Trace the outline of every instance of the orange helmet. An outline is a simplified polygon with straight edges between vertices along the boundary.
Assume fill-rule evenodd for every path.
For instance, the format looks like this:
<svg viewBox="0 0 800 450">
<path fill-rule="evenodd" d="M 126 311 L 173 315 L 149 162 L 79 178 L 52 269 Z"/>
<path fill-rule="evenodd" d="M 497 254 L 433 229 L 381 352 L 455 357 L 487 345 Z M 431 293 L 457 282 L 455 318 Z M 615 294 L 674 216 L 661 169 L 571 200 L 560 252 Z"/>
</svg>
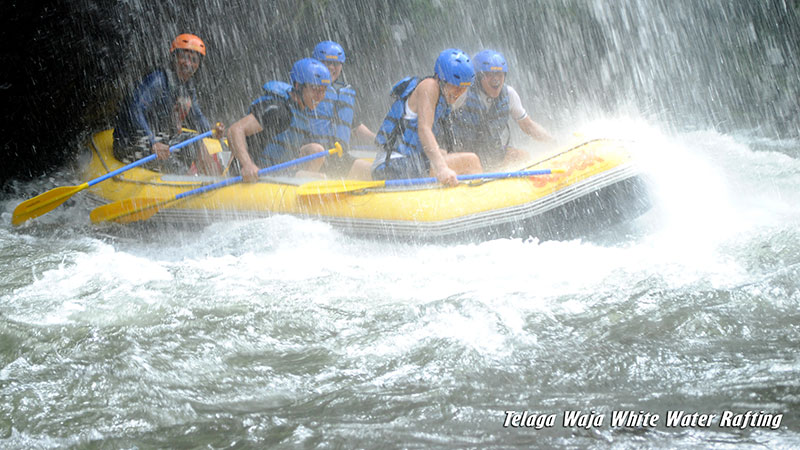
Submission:
<svg viewBox="0 0 800 450">
<path fill-rule="evenodd" d="M 199 53 L 204 56 L 206 55 L 206 50 L 203 41 L 198 37 L 192 34 L 179 34 L 173 41 L 171 45 L 170 52 L 173 52 L 177 49 L 191 50 Z"/>
</svg>

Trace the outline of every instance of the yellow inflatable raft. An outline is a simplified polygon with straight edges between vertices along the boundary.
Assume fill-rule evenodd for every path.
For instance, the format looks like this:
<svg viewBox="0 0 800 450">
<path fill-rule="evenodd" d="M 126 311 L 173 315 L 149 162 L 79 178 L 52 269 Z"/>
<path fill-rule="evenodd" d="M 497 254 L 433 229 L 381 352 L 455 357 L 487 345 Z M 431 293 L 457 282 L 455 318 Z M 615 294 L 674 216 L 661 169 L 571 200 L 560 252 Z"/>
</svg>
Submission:
<svg viewBox="0 0 800 450">
<path fill-rule="evenodd" d="M 206 222 L 234 219 L 266 217 L 277 214 L 287 214 L 324 221 L 349 233 L 376 237 L 389 236 L 395 239 L 422 240 L 438 240 L 443 238 L 482 239 L 501 237 L 536 237 L 542 239 L 563 239 L 597 231 L 616 223 L 633 219 L 649 209 L 650 203 L 646 183 L 634 165 L 629 151 L 622 141 L 597 139 L 566 149 L 526 167 L 522 170 L 558 169 L 564 172 L 541 176 L 471 181 L 448 189 L 438 184 L 392 188 L 343 189 L 338 193 L 310 194 L 300 187 L 314 180 L 289 177 L 262 177 L 259 183 L 238 183 L 163 204 L 149 220 L 173 223 Z M 161 174 L 138 167 L 89 188 L 89 197 L 97 206 L 129 199 L 171 199 L 184 192 L 219 181 L 223 178 Z M 91 180 L 123 166 L 112 154 L 112 130 L 96 133 L 90 141 L 91 159 L 83 175 L 85 180 Z M 221 149 L 218 140 L 206 139 L 208 148 Z M 346 188 L 349 181 L 342 181 L 341 185 Z"/>
</svg>

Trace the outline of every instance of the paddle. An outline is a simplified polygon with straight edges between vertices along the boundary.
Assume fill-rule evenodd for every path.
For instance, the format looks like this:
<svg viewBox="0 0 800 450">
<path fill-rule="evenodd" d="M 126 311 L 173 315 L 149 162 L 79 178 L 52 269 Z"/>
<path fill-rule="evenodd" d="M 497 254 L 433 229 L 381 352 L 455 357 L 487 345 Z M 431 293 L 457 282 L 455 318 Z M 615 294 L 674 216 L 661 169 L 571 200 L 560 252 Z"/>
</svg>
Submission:
<svg viewBox="0 0 800 450">
<path fill-rule="evenodd" d="M 299 187 L 297 194 L 303 196 L 333 194 L 357 191 L 365 189 L 383 187 L 421 185 L 438 183 L 436 178 L 431 177 L 429 178 L 423 178 L 388 180 L 370 181 L 344 180 L 326 180 L 316 181 L 304 184 Z M 488 173 L 465 175 L 460 175 L 457 177 L 459 181 L 464 181 L 480 179 L 490 179 L 517 178 L 542 175 L 547 175 L 555 173 L 563 173 L 565 169 L 543 169 L 525 171 Z"/>
<path fill-rule="evenodd" d="M 43 215 L 59 206 L 76 193 L 101 182 L 118 175 L 126 171 L 151 161 L 157 158 L 157 154 L 153 154 L 108 173 L 102 176 L 77 186 L 64 186 L 53 189 L 21 203 L 16 207 L 12 215 L 12 225 L 17 226 L 30 219 Z M 171 152 L 181 148 L 212 135 L 212 130 L 186 140 L 169 148 Z"/>
<path fill-rule="evenodd" d="M 163 206 L 187 197 L 203 193 L 243 181 L 241 175 L 215 183 L 178 194 L 171 198 L 166 199 L 160 198 L 136 198 L 119 201 L 95 208 L 90 214 L 91 222 L 96 223 L 113 220 L 120 223 L 127 223 L 149 219 Z M 336 142 L 334 148 L 262 169 L 257 172 L 259 176 L 332 154 L 342 155 L 342 148 L 340 143 Z"/>
</svg>

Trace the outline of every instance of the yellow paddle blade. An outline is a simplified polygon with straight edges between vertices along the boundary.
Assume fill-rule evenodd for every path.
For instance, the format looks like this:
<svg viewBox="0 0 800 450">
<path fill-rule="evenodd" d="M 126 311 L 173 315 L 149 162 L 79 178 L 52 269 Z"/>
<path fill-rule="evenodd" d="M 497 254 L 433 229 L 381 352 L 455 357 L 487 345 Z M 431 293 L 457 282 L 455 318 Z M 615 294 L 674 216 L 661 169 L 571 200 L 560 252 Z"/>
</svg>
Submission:
<svg viewBox="0 0 800 450">
<path fill-rule="evenodd" d="M 303 196 L 316 195 L 321 195 L 343 193 L 385 186 L 385 180 L 373 181 L 345 180 L 321 180 L 303 184 L 298 188 L 297 195 Z"/>
<path fill-rule="evenodd" d="M 145 220 L 153 216 L 158 211 L 158 207 L 173 200 L 171 199 L 145 198 L 133 198 L 112 203 L 95 208 L 90 214 L 91 222 L 98 223 L 108 221 L 115 221 L 119 223 L 128 223 L 138 221 Z"/>
<path fill-rule="evenodd" d="M 88 182 L 77 186 L 66 186 L 55 188 L 21 203 L 14 210 L 12 216 L 12 225 L 17 226 L 28 220 L 42 215 L 56 208 L 76 193 L 88 187 Z"/>
</svg>

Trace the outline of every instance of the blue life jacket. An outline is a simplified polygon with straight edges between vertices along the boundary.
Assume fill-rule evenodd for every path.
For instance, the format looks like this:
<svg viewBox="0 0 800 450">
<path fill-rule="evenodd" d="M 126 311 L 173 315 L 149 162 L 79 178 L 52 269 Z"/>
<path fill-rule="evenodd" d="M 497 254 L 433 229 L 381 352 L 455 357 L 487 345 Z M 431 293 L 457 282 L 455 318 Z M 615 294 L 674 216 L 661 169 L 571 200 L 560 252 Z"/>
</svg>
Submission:
<svg viewBox="0 0 800 450">
<path fill-rule="evenodd" d="M 314 112 L 306 108 L 300 109 L 290 96 L 292 86 L 287 83 L 279 81 L 270 81 L 263 86 L 266 94 L 252 102 L 251 106 L 263 102 L 283 102 L 289 107 L 292 114 L 292 119 L 289 127 L 269 140 L 262 152 L 271 164 L 277 164 L 288 161 L 297 157 L 295 151 L 307 143 L 314 142 L 311 119 Z"/>
<path fill-rule="evenodd" d="M 386 151 L 386 162 L 390 159 L 391 153 L 395 151 L 405 156 L 419 157 L 426 158 L 418 133 L 418 119 L 408 120 L 404 118 L 406 102 L 421 81 L 420 77 L 406 77 L 398 82 L 392 89 L 391 94 L 395 99 L 376 135 L 375 142 Z M 450 114 L 450 109 L 441 91 L 436 106 L 432 129 L 434 136 L 439 138 L 443 129 L 441 121 Z"/>
<path fill-rule="evenodd" d="M 211 126 L 208 120 L 201 111 L 196 98 L 196 88 L 192 79 L 182 83 L 171 69 L 156 69 L 143 78 L 138 86 L 124 98 L 117 112 L 115 123 L 114 140 L 130 141 L 142 136 L 146 136 L 150 146 L 154 145 L 156 133 L 174 130 L 176 125 L 173 120 L 173 108 L 180 97 L 191 99 L 191 107 L 184 126 L 190 126 L 200 130 L 209 130 Z"/>
<path fill-rule="evenodd" d="M 318 141 L 326 148 L 332 147 L 336 140 L 345 146 L 349 146 L 353 124 L 356 93 L 352 86 L 337 82 L 327 88 L 325 97 L 315 108 L 316 119 L 312 120 L 314 134 L 320 137 Z M 335 87 L 337 83 L 339 87 Z"/>
<path fill-rule="evenodd" d="M 454 137 L 457 145 L 469 151 L 477 152 L 488 151 L 495 151 L 504 147 L 501 135 L 508 122 L 510 111 L 509 99 L 507 86 L 503 86 L 499 95 L 488 107 L 481 101 L 479 91 L 480 87 L 479 83 L 475 83 L 468 91 L 466 100 L 463 106 L 454 111 L 451 117 Z"/>
</svg>

